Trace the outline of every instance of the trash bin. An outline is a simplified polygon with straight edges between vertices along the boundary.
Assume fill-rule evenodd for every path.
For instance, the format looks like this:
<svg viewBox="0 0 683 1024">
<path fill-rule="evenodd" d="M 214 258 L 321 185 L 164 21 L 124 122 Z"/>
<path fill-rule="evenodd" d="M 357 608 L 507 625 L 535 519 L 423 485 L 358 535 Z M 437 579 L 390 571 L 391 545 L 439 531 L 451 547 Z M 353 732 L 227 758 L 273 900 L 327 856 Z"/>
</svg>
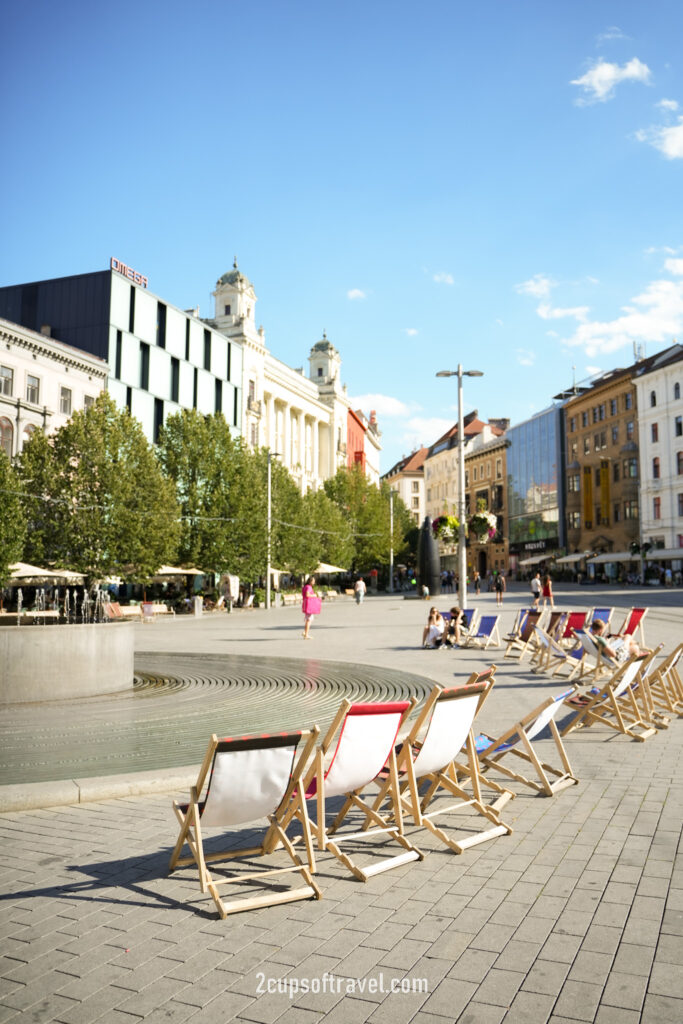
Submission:
<svg viewBox="0 0 683 1024">
<path fill-rule="evenodd" d="M 202 596 L 194 596 L 193 608 L 194 614 L 196 616 L 201 616 L 203 612 L 203 600 Z"/>
</svg>

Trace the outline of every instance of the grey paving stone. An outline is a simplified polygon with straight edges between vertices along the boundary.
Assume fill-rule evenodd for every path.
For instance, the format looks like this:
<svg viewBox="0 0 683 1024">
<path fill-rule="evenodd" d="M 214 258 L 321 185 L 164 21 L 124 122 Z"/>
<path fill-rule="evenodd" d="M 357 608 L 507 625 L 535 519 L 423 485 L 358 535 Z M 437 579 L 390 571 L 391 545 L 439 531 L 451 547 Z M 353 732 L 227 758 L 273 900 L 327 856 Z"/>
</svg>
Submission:
<svg viewBox="0 0 683 1024">
<path fill-rule="evenodd" d="M 683 1003 L 680 999 L 661 995 L 655 995 L 647 994 L 642 1012 L 642 1024 L 679 1024 L 683 1017 Z"/>
<path fill-rule="evenodd" d="M 655 953 L 654 947 L 631 945 L 623 942 L 619 947 L 614 962 L 614 970 L 623 973 L 640 976 L 649 976 Z M 661 940 L 657 950 L 657 957 L 660 958 Z"/>
<path fill-rule="evenodd" d="M 445 978 L 425 1002 L 422 1008 L 425 1012 L 445 1017 L 451 1021 L 456 1020 L 468 1005 L 477 988 L 477 984 Z"/>
<path fill-rule="evenodd" d="M 488 973 L 477 990 L 475 997 L 477 1002 L 488 1003 L 508 1008 L 523 982 L 525 977 L 521 972 L 499 969 L 494 967 Z"/>
<path fill-rule="evenodd" d="M 458 1024 L 497 1024 L 504 1019 L 508 1008 L 495 1005 L 483 1003 L 473 999 L 468 1005 L 458 1019 Z"/>
<path fill-rule="evenodd" d="M 648 985 L 648 993 L 670 997 L 683 1001 L 683 972 L 676 969 L 669 964 L 662 964 L 655 959 Z"/>
<path fill-rule="evenodd" d="M 608 978 L 602 995 L 601 1002 L 607 1005 L 640 1011 L 644 1001 L 647 985 L 647 977 L 621 973 L 617 971 L 613 971 Z"/>
<path fill-rule="evenodd" d="M 506 1024 L 544 1024 L 549 1020 L 555 1000 L 555 996 L 547 996 L 520 990 L 515 997 L 507 1014 L 504 1019 Z"/>
<path fill-rule="evenodd" d="M 683 965 L 683 937 L 672 935 L 662 935 L 658 944 L 656 954 L 656 959 L 659 963 Z"/>
<path fill-rule="evenodd" d="M 593 1021 L 599 1004 L 603 986 L 567 980 L 563 986 L 554 1009 L 555 1015 L 568 1017 L 574 1019 L 589 1021 Z"/>
<path fill-rule="evenodd" d="M 583 948 L 577 955 L 572 964 L 569 974 L 569 979 L 573 981 L 579 981 L 596 984 L 604 984 L 612 968 L 613 955 L 606 953 L 584 951 Z"/>
<path fill-rule="evenodd" d="M 531 968 L 523 981 L 522 987 L 524 991 L 556 997 L 560 991 L 568 974 L 569 968 L 567 964 L 549 960 L 543 960 L 539 959 Z"/>
<path fill-rule="evenodd" d="M 641 1018 L 640 1011 L 614 1007 L 600 1004 L 595 1020 L 595 1024 L 639 1024 Z"/>
<path fill-rule="evenodd" d="M 448 972 L 448 978 L 478 983 L 482 982 L 493 965 L 497 958 L 496 952 L 469 949 L 464 951 L 452 968 Z"/>
<path fill-rule="evenodd" d="M 379 962 L 380 967 L 384 966 L 409 971 L 430 948 L 430 943 L 417 941 L 409 938 L 404 938 L 401 942 L 397 943 L 392 950 L 386 952 Z M 320 952 L 326 952 L 322 947 Z"/>
</svg>

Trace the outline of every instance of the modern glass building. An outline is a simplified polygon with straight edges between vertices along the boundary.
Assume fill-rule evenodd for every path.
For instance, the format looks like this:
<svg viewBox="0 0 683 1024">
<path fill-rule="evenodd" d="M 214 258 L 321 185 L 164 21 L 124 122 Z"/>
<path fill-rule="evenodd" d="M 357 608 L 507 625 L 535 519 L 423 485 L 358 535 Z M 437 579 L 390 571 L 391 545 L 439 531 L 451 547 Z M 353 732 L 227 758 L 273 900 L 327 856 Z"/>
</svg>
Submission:
<svg viewBox="0 0 683 1024">
<path fill-rule="evenodd" d="M 179 310 L 148 291 L 146 277 L 112 258 L 109 270 L 0 288 L 0 317 L 100 357 L 110 365 L 107 389 L 120 407 L 126 407 L 142 424 L 148 439 L 156 442 L 159 430 L 166 418 L 181 409 L 195 409 L 205 414 L 222 412 L 236 435 L 241 431 L 243 346 L 200 319 L 197 312 Z"/>
<path fill-rule="evenodd" d="M 565 546 L 564 509 L 564 474 L 562 436 L 562 411 L 560 407 L 550 407 L 522 423 L 510 427 L 506 434 L 509 444 L 507 451 L 507 465 L 509 560 L 511 570 L 515 570 L 520 563 L 532 560 L 539 563 L 557 554 Z"/>
</svg>

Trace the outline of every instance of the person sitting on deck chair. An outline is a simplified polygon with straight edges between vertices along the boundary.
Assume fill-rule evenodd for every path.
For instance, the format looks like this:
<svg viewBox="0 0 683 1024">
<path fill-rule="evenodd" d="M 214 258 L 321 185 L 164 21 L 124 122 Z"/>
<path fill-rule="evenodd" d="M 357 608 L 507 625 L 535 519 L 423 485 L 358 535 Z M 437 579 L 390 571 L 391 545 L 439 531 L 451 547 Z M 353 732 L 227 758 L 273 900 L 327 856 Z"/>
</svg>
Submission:
<svg viewBox="0 0 683 1024">
<path fill-rule="evenodd" d="M 450 609 L 450 620 L 446 623 L 443 635 L 443 642 L 448 646 L 461 646 L 463 639 L 463 630 L 467 630 L 467 622 L 462 610 L 458 607 L 454 607 Z"/>
<path fill-rule="evenodd" d="M 650 651 L 641 649 L 632 636 L 618 637 L 608 637 L 606 633 L 606 623 L 597 617 L 591 622 L 590 631 L 604 655 L 617 663 L 623 663 L 633 656 L 638 657 Z"/>
<path fill-rule="evenodd" d="M 432 607 L 430 610 L 427 625 L 423 631 L 422 648 L 438 648 L 442 646 L 444 635 L 445 624 L 442 616 L 436 608 Z"/>
</svg>

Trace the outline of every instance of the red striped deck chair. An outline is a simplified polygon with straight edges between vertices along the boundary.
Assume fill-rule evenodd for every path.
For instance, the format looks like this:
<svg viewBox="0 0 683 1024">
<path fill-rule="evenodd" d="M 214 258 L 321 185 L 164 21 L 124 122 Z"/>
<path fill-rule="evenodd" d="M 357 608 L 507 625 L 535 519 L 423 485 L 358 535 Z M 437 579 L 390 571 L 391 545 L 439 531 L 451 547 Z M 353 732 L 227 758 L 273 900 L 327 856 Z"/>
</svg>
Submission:
<svg viewBox="0 0 683 1024">
<path fill-rule="evenodd" d="M 123 616 L 119 602 L 107 602 L 102 605 L 106 617 L 112 620 L 119 620 L 123 618 Z"/>
<path fill-rule="evenodd" d="M 216 735 L 212 736 L 195 785 L 192 789 L 189 802 L 184 804 L 174 801 L 173 808 L 180 825 L 180 832 L 170 860 L 169 871 L 188 864 L 196 864 L 201 891 L 210 893 L 222 919 L 233 913 L 308 898 L 320 899 L 322 895 L 312 876 L 315 869 L 313 846 L 303 790 L 302 773 L 312 754 L 319 732 L 316 725 L 312 730 L 282 734 L 219 739 Z M 205 832 L 210 828 L 228 829 L 255 822 L 265 817 L 269 823 L 260 845 L 240 848 L 231 847 L 220 851 L 205 851 Z M 208 862 L 244 857 L 249 859 L 270 853 L 280 842 L 292 863 L 285 867 L 234 874 L 219 879 L 209 870 Z M 304 887 L 281 890 L 270 889 L 263 895 L 252 895 L 225 903 L 219 893 L 219 886 L 233 884 L 243 891 L 244 883 L 254 883 L 291 872 L 300 874 L 305 882 Z M 284 815 L 295 809 L 302 826 L 307 862 L 302 861 L 285 832 Z M 190 855 L 180 856 L 186 843 L 190 851 Z M 201 797 L 206 782 L 206 795 Z"/>
<path fill-rule="evenodd" d="M 331 851 L 357 879 L 365 881 L 372 876 L 417 859 L 422 860 L 424 855 L 405 837 L 400 804 L 395 746 L 399 732 L 417 701 L 411 700 L 382 703 L 353 703 L 344 699 L 325 737 L 317 748 L 314 764 L 306 771 L 305 798 L 317 801 L 316 835 L 319 849 Z M 401 846 L 403 852 L 380 860 L 361 868 L 341 847 L 342 843 L 354 842 L 359 845 L 379 835 Z M 390 824 L 361 797 L 363 792 L 384 769 L 388 774 L 394 823 Z M 355 810 L 363 814 L 359 830 L 337 834 L 349 813 Z M 328 802 L 335 797 L 344 797 L 343 805 L 329 825 L 326 820 Z M 326 757 L 332 749 L 332 758 L 326 768 Z M 368 830 L 367 824 L 370 819 L 375 827 Z"/>
<path fill-rule="evenodd" d="M 539 793 L 552 796 L 567 787 L 578 783 L 578 778 L 574 775 L 555 720 L 556 716 L 563 707 L 563 703 L 577 691 L 573 688 L 565 692 L 547 699 L 496 739 L 483 733 L 476 737 L 475 744 L 483 772 L 498 771 L 507 777 L 519 782 Z M 532 742 L 546 727 L 550 729 L 562 767 L 555 767 L 539 759 Z M 502 761 L 509 755 L 525 762 L 535 770 L 538 780 L 528 778 Z M 503 806 L 498 799 L 496 807 Z"/>
<path fill-rule="evenodd" d="M 610 680 L 605 681 L 584 695 L 575 695 L 565 700 L 565 705 L 577 711 L 561 732 L 562 738 L 575 729 L 600 723 L 638 741 L 644 741 L 656 733 L 656 727 L 643 708 L 638 689 L 638 677 L 641 670 L 646 669 L 655 655 L 651 653 L 631 658 L 616 670 Z"/>
<path fill-rule="evenodd" d="M 458 855 L 470 847 L 502 835 L 510 835 L 513 829 L 500 820 L 498 811 L 482 799 L 479 767 L 472 731 L 473 721 L 493 686 L 494 666 L 480 674 L 474 673 L 465 685 L 447 689 L 436 685 L 431 692 L 407 739 L 398 753 L 398 766 L 401 777 L 401 804 L 404 814 L 410 817 L 416 825 L 427 829 Z M 374 806 L 378 810 L 389 794 L 389 780 L 385 778 Z M 483 817 L 486 827 L 478 831 L 472 829 L 471 812 L 475 812 L 475 821 L 480 824 Z M 450 819 L 443 828 L 433 819 L 445 815 Z M 467 762 L 464 766 L 455 759 L 463 755 L 463 747 Z M 447 798 L 447 806 L 440 805 L 441 798 Z M 420 790 L 425 784 L 427 788 L 421 798 Z M 471 784 L 472 793 L 465 789 L 465 784 Z M 433 810 L 426 810 L 436 798 Z M 506 790 L 508 799 L 514 795 Z"/>
<path fill-rule="evenodd" d="M 645 646 L 645 642 L 643 621 L 647 614 L 648 608 L 640 608 L 632 607 L 628 613 L 620 630 L 613 635 L 620 636 L 634 636 L 638 631 L 640 635 L 640 646 Z"/>
</svg>

